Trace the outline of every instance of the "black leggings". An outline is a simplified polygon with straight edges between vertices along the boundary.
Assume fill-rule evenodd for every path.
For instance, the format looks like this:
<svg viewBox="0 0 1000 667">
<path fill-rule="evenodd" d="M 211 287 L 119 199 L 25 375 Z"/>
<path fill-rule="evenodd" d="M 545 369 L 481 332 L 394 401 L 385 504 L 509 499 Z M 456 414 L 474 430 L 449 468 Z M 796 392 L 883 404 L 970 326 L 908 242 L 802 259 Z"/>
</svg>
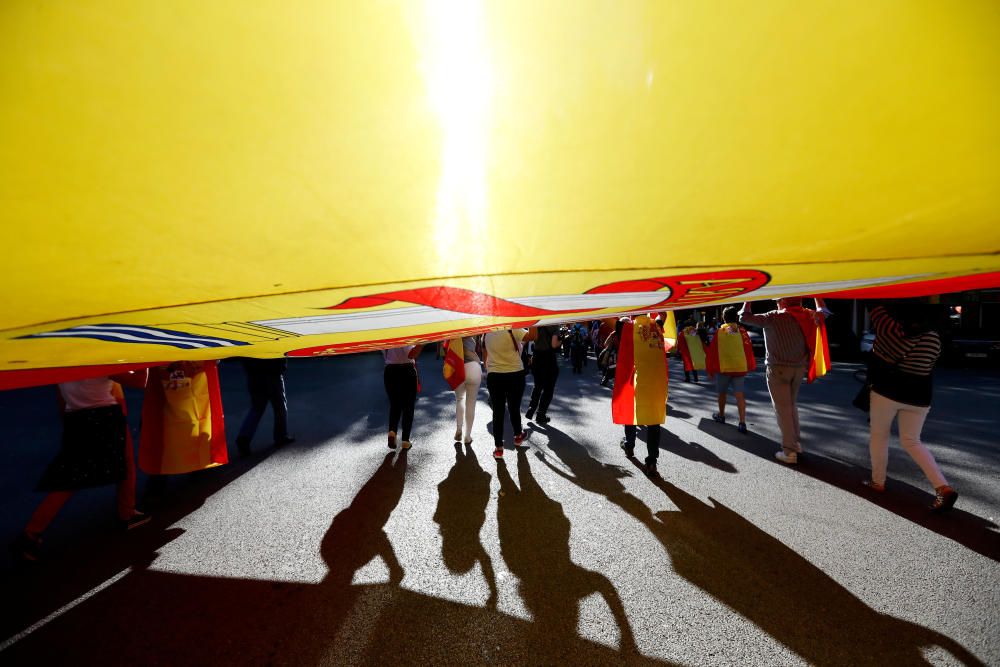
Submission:
<svg viewBox="0 0 1000 667">
<path fill-rule="evenodd" d="M 534 378 L 534 386 L 529 403 L 529 411 L 537 408 L 539 416 L 545 416 L 552 399 L 556 382 L 559 372 L 555 351 L 545 351 L 535 353 L 532 365 L 532 371 Z"/>
<path fill-rule="evenodd" d="M 646 462 L 655 464 L 658 458 L 659 447 L 661 432 L 661 426 L 657 424 L 645 426 L 646 432 L 647 455 Z M 626 442 L 629 447 L 634 447 L 635 445 L 638 427 L 634 425 L 624 425 Z"/>
<path fill-rule="evenodd" d="M 524 370 L 510 373 L 489 372 L 487 376 L 487 384 L 493 415 L 493 432 L 496 448 L 501 449 L 503 445 L 504 427 L 504 420 L 506 409 L 510 410 L 510 421 L 516 435 L 522 432 L 520 408 L 525 389 L 525 374 Z"/>
<path fill-rule="evenodd" d="M 411 429 L 413 422 L 415 405 L 417 394 L 417 378 L 415 365 L 408 363 L 386 365 L 384 371 L 384 385 L 390 402 L 389 415 L 389 430 L 395 432 L 402 417 L 402 428 L 401 439 L 409 442 Z"/>
</svg>

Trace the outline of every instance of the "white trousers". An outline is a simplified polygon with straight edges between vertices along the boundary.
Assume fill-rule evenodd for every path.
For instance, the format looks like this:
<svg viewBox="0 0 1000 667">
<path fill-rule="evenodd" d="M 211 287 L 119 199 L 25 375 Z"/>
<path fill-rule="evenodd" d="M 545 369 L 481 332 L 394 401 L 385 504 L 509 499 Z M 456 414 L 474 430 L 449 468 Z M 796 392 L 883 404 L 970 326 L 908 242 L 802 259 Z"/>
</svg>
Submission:
<svg viewBox="0 0 1000 667">
<path fill-rule="evenodd" d="M 872 481 L 884 485 L 887 475 L 888 451 L 891 425 L 894 418 L 898 418 L 898 428 L 901 445 L 918 465 L 935 489 L 948 484 L 933 456 L 920 440 L 921 433 L 929 408 L 910 405 L 891 400 L 872 390 L 871 395 L 870 422 L 871 427 L 870 444 L 870 452 L 872 467 Z"/>
<path fill-rule="evenodd" d="M 456 432 L 463 431 L 463 420 L 465 428 L 464 433 L 465 439 L 469 439 L 474 421 L 478 393 L 482 379 L 482 372 L 479 362 L 465 362 L 465 381 L 455 389 L 456 407 Z"/>
</svg>

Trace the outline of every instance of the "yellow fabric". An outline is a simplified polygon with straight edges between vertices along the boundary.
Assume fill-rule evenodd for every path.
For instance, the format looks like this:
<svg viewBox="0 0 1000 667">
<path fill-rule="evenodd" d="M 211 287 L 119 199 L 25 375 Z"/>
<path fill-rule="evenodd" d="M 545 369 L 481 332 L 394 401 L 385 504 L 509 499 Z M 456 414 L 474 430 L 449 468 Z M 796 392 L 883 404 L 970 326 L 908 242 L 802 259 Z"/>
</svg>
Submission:
<svg viewBox="0 0 1000 667">
<path fill-rule="evenodd" d="M 734 324 L 727 324 L 719 328 L 716 334 L 718 337 L 719 367 L 721 373 L 739 373 L 747 371 L 747 362 L 743 339 L 738 326 Z"/>
<path fill-rule="evenodd" d="M 663 331 L 665 343 L 665 348 L 669 351 L 675 347 L 678 336 L 676 321 L 676 315 L 671 311 L 667 311 Z"/>
<path fill-rule="evenodd" d="M 692 365 L 694 370 L 704 370 L 706 366 L 705 348 L 700 337 L 695 333 L 693 329 L 685 329 L 682 334 L 686 342 Z"/>
<path fill-rule="evenodd" d="M 160 472 L 166 474 L 186 472 L 215 466 L 211 458 L 212 421 L 209 390 L 206 373 L 190 373 L 179 379 L 164 379 L 163 384 L 165 402 L 164 406 L 162 443 L 167 443 L 163 448 L 163 460 Z"/>
<path fill-rule="evenodd" d="M 753 298 L 1000 270 L 1000 4 L 994 0 L 679 2 L 644 0 L 595 4 L 582 11 L 576 0 L 422 0 L 362 3 L 355 0 L 88 0 L 84 2 L 3 1 L 0 10 L 0 223 L 5 307 L 0 312 L 0 369 L 280 354 L 303 348 L 398 338 L 419 342 L 525 320 L 476 314 L 446 322 L 372 313 L 411 307 L 403 302 L 342 313 L 359 315 L 350 327 L 316 333 L 271 321 L 313 318 L 347 298 L 411 287 L 453 286 L 506 298 L 574 297 L 608 282 L 737 268 L 765 271 L 771 279 Z M 18 338 L 88 324 L 135 324 L 250 343 L 236 348 L 177 348 L 82 338 Z M 580 320 L 634 310 L 635 300 L 578 301 Z M 739 301 L 740 297 L 687 302 L 684 307 Z"/>
<path fill-rule="evenodd" d="M 657 325 L 646 315 L 635 317 L 633 330 L 634 384 L 635 424 L 661 424 L 665 421 L 668 384 L 666 361 L 662 335 Z"/>
</svg>

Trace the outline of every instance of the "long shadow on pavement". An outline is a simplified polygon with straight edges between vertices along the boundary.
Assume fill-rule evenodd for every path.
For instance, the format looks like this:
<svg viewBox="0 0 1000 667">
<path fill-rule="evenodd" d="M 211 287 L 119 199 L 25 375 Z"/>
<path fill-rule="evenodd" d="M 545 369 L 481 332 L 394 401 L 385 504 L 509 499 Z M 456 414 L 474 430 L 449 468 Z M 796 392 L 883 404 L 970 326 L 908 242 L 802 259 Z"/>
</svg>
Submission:
<svg viewBox="0 0 1000 667">
<path fill-rule="evenodd" d="M 383 529 L 404 491 L 407 455 L 402 451 L 394 462 L 391 453 L 358 492 L 350 506 L 337 514 L 322 541 L 321 554 L 329 566 L 329 575 L 318 585 L 183 575 L 138 569 L 78 604 L 0 653 L 5 664 L 63 664 L 69 659 L 80 665 L 137 664 L 151 665 L 320 664 L 565 664 L 667 664 L 633 654 L 625 654 L 575 636 L 575 624 L 569 634 L 552 635 L 551 630 L 565 627 L 566 610 L 536 601 L 544 582 L 528 576 L 529 585 L 535 587 L 534 612 L 555 614 L 555 622 L 537 616 L 534 624 L 490 609 L 451 602 L 406 590 L 399 585 L 405 574 Z M 534 502 L 544 502 L 542 516 L 561 520 L 568 525 L 559 505 L 531 490 L 530 471 L 521 476 L 522 490 L 527 482 L 528 492 L 520 500 L 512 490 L 511 505 L 503 511 L 508 543 L 505 553 L 515 562 L 538 559 L 541 574 L 548 576 L 544 563 L 551 550 L 541 544 L 541 552 L 529 552 L 524 531 L 540 531 Z M 383 559 L 391 572 L 389 584 L 351 585 L 353 574 L 375 556 Z M 587 589 L 596 575 L 559 561 L 560 582 L 575 591 Z M 568 544 L 555 540 L 553 550 L 568 557 Z M 457 496 L 448 502 L 462 503 L 465 499 Z"/>
<path fill-rule="evenodd" d="M 860 483 L 869 475 L 869 469 L 810 452 L 800 456 L 796 471 L 811 478 L 816 479 L 863 498 L 901 517 L 950 539 L 986 557 L 1000 562 L 1000 531 L 995 523 L 955 507 L 947 513 L 934 513 L 927 508 L 934 497 L 926 491 L 897 480 L 890 480 L 885 493 L 875 494 Z M 754 433 L 740 434 L 732 427 L 701 418 L 698 429 L 732 446 L 779 465 L 773 458 L 774 452 L 780 449 L 780 444 Z"/>
</svg>

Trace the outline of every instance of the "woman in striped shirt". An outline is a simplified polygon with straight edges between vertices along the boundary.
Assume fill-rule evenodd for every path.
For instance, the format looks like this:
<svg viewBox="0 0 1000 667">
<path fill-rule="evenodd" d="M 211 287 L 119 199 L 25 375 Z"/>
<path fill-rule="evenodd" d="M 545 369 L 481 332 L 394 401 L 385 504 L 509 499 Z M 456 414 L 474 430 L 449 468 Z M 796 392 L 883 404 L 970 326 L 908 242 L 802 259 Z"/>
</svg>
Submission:
<svg viewBox="0 0 1000 667">
<path fill-rule="evenodd" d="M 900 442 L 935 488 L 936 496 L 930 508 L 937 511 L 950 509 L 959 495 L 949 485 L 932 455 L 919 438 L 930 406 L 932 394 L 932 370 L 941 352 L 941 338 L 933 329 L 929 317 L 919 304 L 906 304 L 892 314 L 883 306 L 875 307 L 869 315 L 876 335 L 872 360 L 869 366 L 869 380 L 871 385 L 870 446 L 872 477 L 866 483 L 873 491 L 882 492 L 885 484 L 891 423 L 897 417 Z"/>
</svg>

